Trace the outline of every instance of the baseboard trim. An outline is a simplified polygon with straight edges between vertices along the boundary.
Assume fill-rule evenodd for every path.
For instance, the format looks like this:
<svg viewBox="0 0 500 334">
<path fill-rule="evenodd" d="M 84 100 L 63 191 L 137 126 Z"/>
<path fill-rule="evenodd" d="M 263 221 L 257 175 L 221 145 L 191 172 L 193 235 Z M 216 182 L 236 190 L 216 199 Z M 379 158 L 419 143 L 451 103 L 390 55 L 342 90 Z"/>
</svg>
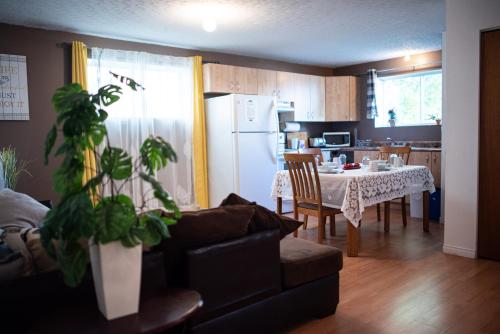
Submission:
<svg viewBox="0 0 500 334">
<path fill-rule="evenodd" d="M 447 254 L 457 255 L 460 256 L 470 258 L 476 258 L 476 251 L 475 249 L 471 249 L 455 246 L 444 244 L 443 247 L 443 252 Z"/>
</svg>

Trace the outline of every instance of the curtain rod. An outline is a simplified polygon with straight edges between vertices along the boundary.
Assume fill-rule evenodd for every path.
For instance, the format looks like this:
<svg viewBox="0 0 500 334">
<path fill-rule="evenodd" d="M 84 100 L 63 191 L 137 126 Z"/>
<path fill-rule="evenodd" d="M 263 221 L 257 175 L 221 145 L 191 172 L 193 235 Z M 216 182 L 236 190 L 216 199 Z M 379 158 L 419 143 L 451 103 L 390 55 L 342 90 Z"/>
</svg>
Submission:
<svg viewBox="0 0 500 334">
<path fill-rule="evenodd" d="M 397 71 L 404 71 L 405 69 L 409 69 L 409 71 L 418 71 L 417 67 L 431 67 L 436 66 L 434 67 L 440 66 L 442 65 L 442 61 L 433 61 L 435 62 L 430 62 L 411 65 L 401 66 L 387 69 L 377 70 L 377 74 L 382 73 Z M 368 74 L 365 72 L 361 73 L 354 74 L 354 76 L 365 76 Z"/>
</svg>

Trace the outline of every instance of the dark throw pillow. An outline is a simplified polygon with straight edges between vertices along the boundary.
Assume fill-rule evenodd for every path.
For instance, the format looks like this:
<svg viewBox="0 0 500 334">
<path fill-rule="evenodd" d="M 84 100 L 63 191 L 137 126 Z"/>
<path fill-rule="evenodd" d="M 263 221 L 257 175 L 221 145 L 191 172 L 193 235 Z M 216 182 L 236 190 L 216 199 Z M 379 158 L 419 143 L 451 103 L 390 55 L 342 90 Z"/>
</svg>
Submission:
<svg viewBox="0 0 500 334">
<path fill-rule="evenodd" d="M 235 205 L 190 212 L 183 212 L 181 217 L 176 224 L 169 226 L 171 238 L 163 241 L 157 248 L 164 253 L 165 272 L 168 284 L 179 284 L 184 281 L 185 265 L 185 256 L 187 251 L 198 248 L 215 244 L 245 236 L 248 232 L 248 227 L 254 214 L 255 209 L 251 206 L 245 205 Z"/>
<path fill-rule="evenodd" d="M 294 219 L 284 216 L 279 215 L 272 211 L 264 207 L 259 205 L 255 202 L 251 202 L 234 193 L 230 193 L 221 203 L 221 207 L 237 205 L 247 205 L 255 208 L 255 212 L 249 225 L 248 228 L 249 233 L 254 233 L 260 231 L 272 229 L 280 229 L 280 235 L 281 239 L 296 230 L 303 223 Z"/>
</svg>

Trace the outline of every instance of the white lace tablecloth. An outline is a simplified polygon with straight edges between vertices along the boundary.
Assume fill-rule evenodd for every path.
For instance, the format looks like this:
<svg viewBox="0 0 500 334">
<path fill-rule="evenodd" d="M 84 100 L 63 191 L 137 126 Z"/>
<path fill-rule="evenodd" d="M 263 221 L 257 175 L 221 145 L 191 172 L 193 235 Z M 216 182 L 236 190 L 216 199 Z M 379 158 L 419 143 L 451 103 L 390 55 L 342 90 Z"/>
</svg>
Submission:
<svg viewBox="0 0 500 334">
<path fill-rule="evenodd" d="M 424 166 L 405 166 L 384 172 L 371 172 L 366 169 L 348 170 L 341 174 L 319 174 L 322 194 L 323 205 L 330 207 L 341 209 L 344 215 L 354 226 L 358 226 L 365 208 L 373 205 L 414 193 L 425 191 L 435 192 L 434 179 L 429 169 Z M 276 173 L 272 186 L 272 194 L 273 198 L 281 197 L 285 199 L 293 199 L 293 193 L 289 173 L 285 170 Z"/>
</svg>

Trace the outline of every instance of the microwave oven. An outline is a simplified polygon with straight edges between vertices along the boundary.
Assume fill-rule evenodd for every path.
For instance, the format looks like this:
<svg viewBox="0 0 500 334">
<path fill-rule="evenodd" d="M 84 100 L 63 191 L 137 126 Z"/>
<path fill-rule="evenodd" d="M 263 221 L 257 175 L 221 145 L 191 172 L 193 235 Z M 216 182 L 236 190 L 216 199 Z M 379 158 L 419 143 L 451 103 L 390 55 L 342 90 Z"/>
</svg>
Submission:
<svg viewBox="0 0 500 334">
<path fill-rule="evenodd" d="M 351 145 L 350 140 L 350 132 L 323 132 L 323 137 L 325 144 L 326 147 L 347 147 Z"/>
</svg>

